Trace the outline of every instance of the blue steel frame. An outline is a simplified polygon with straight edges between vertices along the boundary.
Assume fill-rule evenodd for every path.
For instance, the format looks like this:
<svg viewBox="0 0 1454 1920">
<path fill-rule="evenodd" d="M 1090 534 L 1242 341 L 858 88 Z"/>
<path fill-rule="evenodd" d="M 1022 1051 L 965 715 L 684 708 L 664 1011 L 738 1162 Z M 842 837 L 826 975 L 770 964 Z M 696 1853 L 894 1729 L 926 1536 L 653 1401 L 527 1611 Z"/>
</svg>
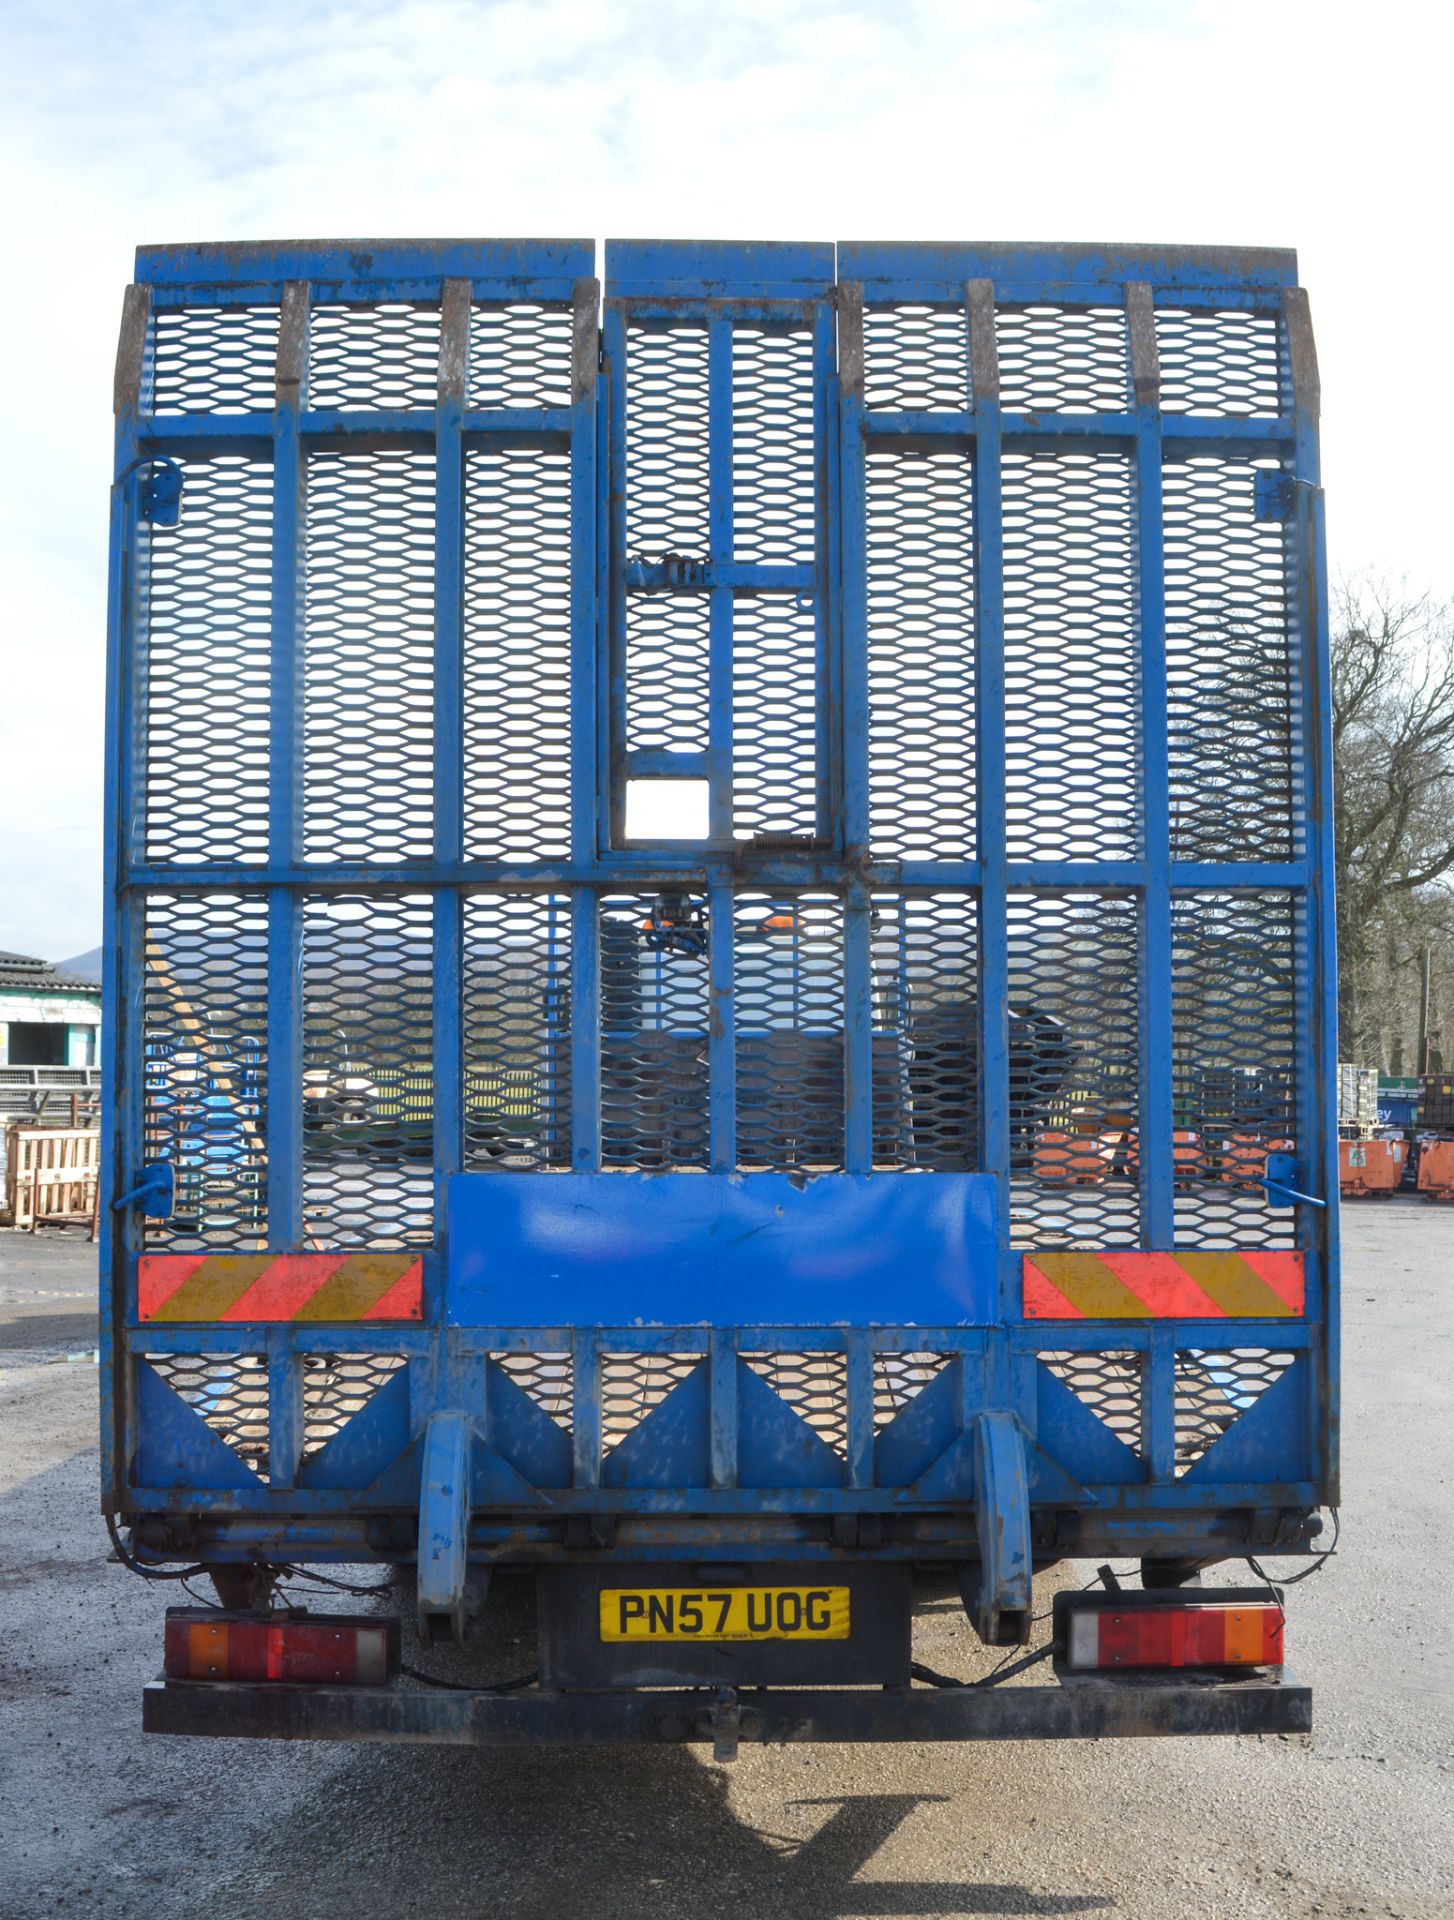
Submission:
<svg viewBox="0 0 1454 1920">
<path fill-rule="evenodd" d="M 461 900 L 469 890 L 563 892 L 572 897 L 572 1167 L 601 1168 L 598 897 L 688 882 L 710 902 L 710 1168 L 721 1177 L 734 1168 L 733 889 L 825 890 L 844 902 L 845 1168 L 872 1176 L 870 894 L 970 891 L 980 912 L 982 1156 L 1009 1220 L 1008 896 L 1012 889 L 1119 891 L 1139 901 L 1143 1245 L 1172 1246 L 1171 907 L 1179 892 L 1287 890 L 1304 916 L 1297 1019 L 1301 1184 L 1318 1200 L 1337 1194 L 1330 725 L 1316 370 L 1291 254 L 884 245 L 610 244 L 599 354 L 593 246 L 578 241 L 145 249 L 127 299 L 118 368 L 110 581 L 104 1178 L 111 1196 L 134 1188 L 142 1169 L 142 904 L 147 893 L 265 892 L 269 903 L 268 1245 L 302 1248 L 301 989 L 297 961 L 302 891 L 433 892 L 437 1217 L 461 1162 Z M 991 1419 L 1012 1416 L 1023 1437 L 1036 1560 L 1074 1552 L 1216 1557 L 1254 1543 L 1306 1548 L 1314 1509 L 1337 1498 L 1336 1208 L 1297 1207 L 1308 1309 L 1297 1321 L 1022 1323 L 1019 1250 L 1002 1241 L 996 1322 L 924 1328 L 857 1314 L 851 1325 L 769 1326 L 446 1326 L 443 1241 L 426 1253 L 424 1325 L 140 1327 L 134 1310 L 140 1215 L 103 1212 L 103 1491 L 151 1557 L 352 1559 L 408 1555 L 430 1417 L 467 1407 L 474 1425 L 472 1552 L 537 1561 L 572 1551 L 576 1520 L 626 1558 L 806 1558 L 842 1551 L 948 1559 L 972 1556 Z M 1006 856 L 1000 456 L 1007 442 L 1021 448 L 1120 447 L 1133 460 L 1139 560 L 1144 853 L 1134 861 L 1015 861 Z M 426 862 L 302 864 L 299 840 L 299 537 L 308 450 L 350 444 L 431 447 L 436 457 L 435 852 Z M 1165 452 L 1277 455 L 1293 478 L 1301 840 L 1284 862 L 1172 861 L 1169 844 L 1160 477 Z M 139 570 L 139 492 L 149 461 L 228 452 L 272 462 L 274 487 L 269 846 L 266 863 L 148 864 L 139 742 L 145 621 Z M 713 821 L 706 845 L 622 846 L 621 636 L 631 575 L 623 562 L 626 329 L 639 319 L 700 321 L 710 332 L 713 554 L 710 567 Z M 571 452 L 572 827 L 570 859 L 530 865 L 466 857 L 461 814 L 463 448 L 494 438 Z M 874 440 L 968 448 L 974 461 L 978 833 L 974 860 L 877 862 L 869 858 L 864 463 Z M 818 611 L 821 845 L 757 854 L 745 880 L 721 797 L 730 777 L 731 597 L 737 589 L 813 591 Z M 819 543 L 812 567 L 746 566 L 731 559 L 731 324 L 792 317 L 813 330 Z M 1123 413 L 1015 415 L 1002 409 L 995 346 L 996 304 L 1126 305 L 1134 396 Z M 429 411 L 319 412 L 306 404 L 310 303 L 437 302 L 443 318 L 438 407 Z M 150 315 L 167 307 L 278 306 L 277 406 L 269 413 L 156 416 L 147 408 Z M 1152 316 L 1158 306 L 1281 316 L 1289 404 L 1276 418 L 1165 417 L 1159 407 Z M 573 395 L 569 407 L 471 411 L 465 401 L 469 302 L 514 298 L 574 311 Z M 966 309 L 970 367 L 963 411 L 871 412 L 864 407 L 862 309 L 895 300 Z M 1176 1474 L 1173 1402 L 1176 1352 L 1276 1344 L 1297 1362 L 1187 1473 Z M 270 1459 L 263 1481 L 138 1358 L 146 1353 L 268 1356 Z M 301 1362 L 319 1354 L 397 1354 L 409 1362 L 319 1455 L 303 1462 Z M 817 1443 L 738 1356 L 766 1351 L 842 1353 L 847 1375 L 845 1456 Z M 1035 1357 L 1047 1350 L 1144 1354 L 1142 1452 L 1124 1447 Z M 706 1362 L 625 1444 L 602 1458 L 601 1356 L 699 1353 Z M 566 1351 L 572 1359 L 572 1430 L 566 1435 L 508 1379 L 497 1355 Z M 876 1434 L 875 1355 L 945 1355 L 933 1382 Z"/>
</svg>

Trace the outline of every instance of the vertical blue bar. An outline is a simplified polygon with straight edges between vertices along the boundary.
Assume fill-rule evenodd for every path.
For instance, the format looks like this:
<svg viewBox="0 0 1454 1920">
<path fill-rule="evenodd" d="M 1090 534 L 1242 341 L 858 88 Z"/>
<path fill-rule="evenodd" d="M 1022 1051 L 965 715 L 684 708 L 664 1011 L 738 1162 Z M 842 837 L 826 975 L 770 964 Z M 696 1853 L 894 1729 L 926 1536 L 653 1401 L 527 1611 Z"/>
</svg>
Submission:
<svg viewBox="0 0 1454 1920">
<path fill-rule="evenodd" d="M 467 280 L 448 280 L 442 290 L 435 444 L 434 767 L 434 854 L 437 868 L 456 868 L 464 857 L 463 716 L 464 677 L 463 600 L 465 523 L 463 421 L 468 385 L 471 286 Z M 436 1237 L 447 1233 L 446 1183 L 463 1162 L 462 901 L 458 888 L 437 888 L 433 902 L 432 1038 L 434 1087 L 432 1109 Z"/>
<path fill-rule="evenodd" d="M 979 909 L 980 973 L 979 1097 L 982 1165 L 996 1181 L 1004 1246 L 1008 1248 L 1010 1184 L 1008 913 L 1007 884 L 1003 545 L 1000 398 L 993 286 L 987 281 L 971 281 L 966 286 L 971 396 L 975 422 L 974 477 L 975 655 L 977 852 L 981 870 Z M 1002 1267 L 1002 1310 L 1007 1318 L 1018 1319 L 1021 1305 L 1016 1261 L 1007 1255 Z"/>
<path fill-rule="evenodd" d="M 708 893 L 708 992 L 709 1155 L 712 1172 L 731 1172 L 736 1164 L 736 1041 L 734 960 L 735 956 L 734 898 L 730 865 L 715 865 L 710 875 Z"/>
<path fill-rule="evenodd" d="M 870 1488 L 874 1482 L 874 1359 L 872 1329 L 852 1327 L 847 1334 L 846 1370 L 848 1486 L 854 1489 Z"/>
<path fill-rule="evenodd" d="M 817 582 L 814 598 L 817 682 L 815 759 L 816 773 L 816 832 L 838 848 L 843 837 L 838 819 L 840 675 L 843 648 L 840 595 L 843 572 L 841 518 L 843 483 L 841 443 L 841 399 L 836 368 L 836 314 L 826 301 L 815 309 L 812 364 L 815 483 L 815 559 Z"/>
<path fill-rule="evenodd" d="M 111 1198 L 136 1182 L 142 1157 L 143 1049 L 141 1029 L 144 968 L 142 908 L 127 886 L 142 814 L 137 765 L 139 656 L 141 643 L 135 496 L 140 477 L 128 473 L 138 455 L 143 380 L 150 333 L 150 296 L 146 287 L 130 286 L 125 297 L 116 372 L 114 480 L 111 493 L 107 620 L 103 946 L 102 1098 L 99 1181 L 100 1450 L 103 1498 L 110 1509 L 119 1503 L 130 1474 L 128 1436 L 134 1429 L 132 1384 L 124 1331 L 131 1304 L 127 1297 L 130 1257 L 140 1240 L 135 1212 L 113 1213 Z"/>
<path fill-rule="evenodd" d="M 1176 1322 L 1157 1322 L 1149 1328 L 1147 1356 L 1142 1384 L 1142 1452 L 1152 1481 L 1170 1483 L 1175 1479 L 1175 1345 L 1178 1328 Z"/>
<path fill-rule="evenodd" d="M 606 370 L 601 378 L 597 328 L 598 282 L 584 279 L 576 285 L 573 303 L 571 480 L 572 492 L 572 854 L 578 863 L 593 863 L 603 845 L 616 842 L 621 832 L 623 796 L 619 774 L 624 740 L 625 595 L 623 558 L 625 534 L 625 328 L 619 309 L 609 310 L 605 322 Z M 593 890 L 572 888 L 570 1009 L 571 1165 L 575 1171 L 599 1171 L 601 1155 L 600 968 L 598 901 Z M 598 440 L 604 439 L 607 458 L 597 459 Z"/>
<path fill-rule="evenodd" d="M 573 1485 L 577 1488 L 593 1489 L 599 1485 L 602 1436 L 601 1407 L 601 1356 L 598 1332 L 592 1328 L 576 1328 L 573 1340 L 572 1440 L 573 1454 Z"/>
<path fill-rule="evenodd" d="M 302 1363 L 291 1347 L 291 1327 L 269 1327 L 266 1336 L 269 1412 L 268 1421 L 268 1477 L 271 1488 L 282 1490 L 295 1488 L 304 1440 Z"/>
<path fill-rule="evenodd" d="M 627 329 L 619 307 L 606 308 L 603 336 L 605 366 L 600 384 L 598 432 L 603 454 L 597 468 L 599 551 L 597 564 L 600 704 L 595 732 L 598 740 L 598 817 L 604 830 L 601 838 L 614 846 L 623 839 L 626 699 L 626 391 Z"/>
<path fill-rule="evenodd" d="M 571 1164 L 575 1171 L 598 1172 L 601 1163 L 600 976 L 599 918 L 595 891 L 584 886 L 572 889 L 571 1084 Z"/>
<path fill-rule="evenodd" d="M 278 349 L 274 437 L 270 723 L 269 865 L 275 870 L 293 870 L 300 851 L 302 725 L 301 702 L 301 619 L 304 472 L 298 420 L 306 377 L 309 289 L 305 283 L 288 283 L 283 292 Z M 280 885 L 269 892 L 267 1113 L 267 1225 L 269 1246 L 282 1251 L 301 1247 L 304 1230 L 302 1178 L 302 1034 L 301 907 L 295 888 Z"/>
<path fill-rule="evenodd" d="M 715 1328 L 709 1336 L 709 1390 L 710 1424 L 709 1466 L 710 1484 L 714 1490 L 729 1490 L 736 1487 L 738 1475 L 738 1362 L 735 1331 Z"/>
<path fill-rule="evenodd" d="M 596 423 L 599 400 L 599 284 L 592 278 L 576 283 L 572 309 L 572 380 L 570 466 L 571 514 L 571 859 L 580 864 L 591 864 L 605 835 L 601 827 L 598 752 L 598 632 L 601 614 L 597 560 L 598 493 L 596 451 Z"/>
<path fill-rule="evenodd" d="M 1307 1038 L 1301 1052 L 1297 1094 L 1299 1150 L 1310 1191 L 1329 1202 L 1324 1208 L 1298 1208 L 1297 1240 L 1310 1256 L 1308 1311 L 1322 1320 L 1313 1434 L 1322 1498 L 1335 1505 L 1339 1497 L 1339 1344 L 1340 1340 L 1337 1094 L 1337 982 L 1331 677 L 1326 577 L 1326 536 L 1319 452 L 1320 383 L 1307 294 L 1295 288 L 1284 295 L 1284 318 L 1293 413 L 1296 510 L 1294 572 L 1301 697 L 1302 789 L 1311 882 L 1302 901 L 1306 964 L 1296 970 L 1300 997 L 1296 1030 Z"/>
<path fill-rule="evenodd" d="M 1134 407 L 1136 520 L 1144 882 L 1140 921 L 1138 1002 L 1139 1092 L 1138 1133 L 1142 1247 L 1168 1250 L 1174 1245 L 1172 926 L 1162 463 L 1159 366 L 1151 288 L 1134 282 L 1126 291 L 1129 360 Z"/>
<path fill-rule="evenodd" d="M 733 646 L 734 604 L 732 587 L 718 584 L 710 588 L 708 777 L 709 781 L 709 838 L 718 845 L 730 844 L 733 837 Z M 715 567 L 731 562 L 734 550 L 733 420 L 732 324 L 717 316 L 708 324 L 708 439 L 710 560 Z"/>
<path fill-rule="evenodd" d="M 839 463 L 830 464 L 826 505 L 829 519 L 838 521 L 838 614 L 832 624 L 840 639 L 837 660 L 830 662 L 829 686 L 836 689 L 840 710 L 833 732 L 840 742 L 843 850 L 849 859 L 867 857 L 869 837 L 869 720 L 864 435 L 863 326 L 861 290 L 855 285 L 841 285 L 838 300 L 839 377 L 836 386 Z M 844 998 L 845 1166 L 849 1172 L 870 1172 L 873 1159 L 873 1014 L 870 899 L 866 885 L 857 880 L 846 889 L 844 921 Z"/>
</svg>

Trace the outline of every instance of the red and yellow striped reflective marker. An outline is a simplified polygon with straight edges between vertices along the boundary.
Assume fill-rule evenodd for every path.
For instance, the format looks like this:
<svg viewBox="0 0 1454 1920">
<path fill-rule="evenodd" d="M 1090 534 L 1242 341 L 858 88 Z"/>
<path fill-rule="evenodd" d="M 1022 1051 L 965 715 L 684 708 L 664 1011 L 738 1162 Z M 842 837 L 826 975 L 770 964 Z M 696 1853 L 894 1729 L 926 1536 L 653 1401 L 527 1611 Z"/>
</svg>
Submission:
<svg viewBox="0 0 1454 1920">
<path fill-rule="evenodd" d="M 330 1323 L 419 1321 L 423 1313 L 421 1256 L 411 1253 L 334 1251 L 287 1254 L 157 1254 L 140 1256 L 138 1282 L 138 1312 L 143 1323 L 230 1323 L 247 1322 Z"/>
<path fill-rule="evenodd" d="M 1260 1318 L 1283 1319 L 1301 1316 L 1305 1300 L 1304 1255 L 1292 1250 L 1178 1251 L 1040 1252 L 1023 1256 L 1023 1311 L 1027 1320 Z"/>
</svg>

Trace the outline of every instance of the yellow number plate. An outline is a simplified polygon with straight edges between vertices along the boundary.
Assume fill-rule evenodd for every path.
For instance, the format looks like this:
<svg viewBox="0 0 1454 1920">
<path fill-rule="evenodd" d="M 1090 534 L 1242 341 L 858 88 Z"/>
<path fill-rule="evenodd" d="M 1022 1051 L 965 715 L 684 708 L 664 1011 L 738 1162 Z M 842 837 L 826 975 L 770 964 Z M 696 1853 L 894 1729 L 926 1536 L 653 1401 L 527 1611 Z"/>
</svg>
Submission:
<svg viewBox="0 0 1454 1920">
<path fill-rule="evenodd" d="M 850 1635 L 850 1590 L 844 1586 L 801 1587 L 663 1588 L 636 1590 L 603 1589 L 600 1595 L 600 1632 L 602 1641 L 689 1641 L 712 1642 L 804 1639 L 843 1640 Z"/>
</svg>

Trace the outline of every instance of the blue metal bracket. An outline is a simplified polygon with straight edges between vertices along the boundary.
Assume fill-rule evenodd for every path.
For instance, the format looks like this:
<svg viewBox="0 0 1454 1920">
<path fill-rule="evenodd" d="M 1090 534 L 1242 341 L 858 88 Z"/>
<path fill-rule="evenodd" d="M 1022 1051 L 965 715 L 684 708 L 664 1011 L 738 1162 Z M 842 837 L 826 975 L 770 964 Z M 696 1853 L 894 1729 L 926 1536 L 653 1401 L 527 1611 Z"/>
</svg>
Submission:
<svg viewBox="0 0 1454 1920">
<path fill-rule="evenodd" d="M 113 484 L 113 490 L 122 487 L 136 472 L 146 471 L 139 493 L 138 516 L 142 523 L 175 528 L 180 521 L 184 476 L 182 469 L 175 460 L 153 455 L 143 455 L 132 461 L 118 474 Z"/>
<path fill-rule="evenodd" d="M 1017 1418 L 1001 1408 L 981 1411 L 974 1420 L 976 1519 L 980 1553 L 977 1586 L 971 1570 L 965 1578 L 962 1597 L 980 1638 L 987 1646 L 1018 1646 L 1028 1643 L 1032 1610 L 1032 1566 L 1029 1485 L 1023 1431 Z"/>
<path fill-rule="evenodd" d="M 459 1409 L 434 1412 L 427 1425 L 423 1455 L 417 1565 L 417 1605 L 420 1636 L 425 1645 L 448 1640 L 460 1645 L 465 1637 L 472 1433 L 470 1418 Z"/>
<path fill-rule="evenodd" d="M 171 1218 L 174 1204 L 174 1174 L 172 1164 L 163 1160 L 144 1164 L 140 1183 L 110 1203 L 114 1212 L 130 1206 L 137 1206 L 150 1217 L 158 1219 Z"/>
<path fill-rule="evenodd" d="M 1254 481 L 1254 518 L 1258 523 L 1285 523 L 1293 517 L 1296 498 L 1296 482 L 1293 475 L 1284 470 L 1268 468 L 1257 470 Z"/>
<path fill-rule="evenodd" d="M 1301 1177 L 1295 1155 L 1278 1153 L 1267 1156 L 1265 1176 L 1260 1183 L 1268 1194 L 1270 1203 L 1276 1208 L 1289 1208 L 1299 1203 L 1320 1208 L 1326 1207 L 1326 1201 L 1301 1190 L 1297 1184 Z"/>
</svg>

